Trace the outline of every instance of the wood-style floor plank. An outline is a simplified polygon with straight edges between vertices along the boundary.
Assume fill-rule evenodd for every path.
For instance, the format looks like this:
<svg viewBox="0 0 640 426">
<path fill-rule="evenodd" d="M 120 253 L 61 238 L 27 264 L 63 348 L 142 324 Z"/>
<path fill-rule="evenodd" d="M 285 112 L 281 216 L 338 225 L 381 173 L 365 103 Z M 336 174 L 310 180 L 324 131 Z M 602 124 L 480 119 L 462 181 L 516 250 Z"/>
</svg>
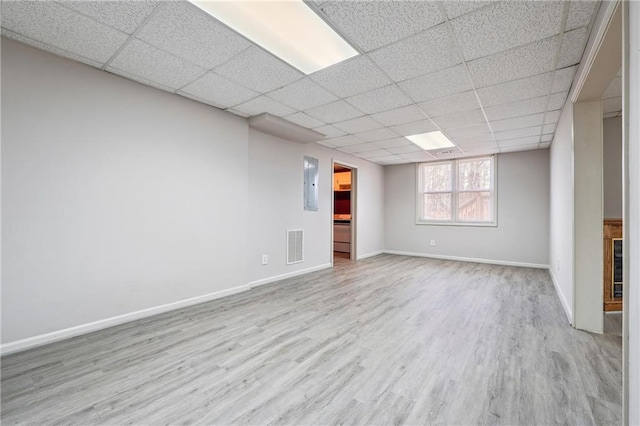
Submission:
<svg viewBox="0 0 640 426">
<path fill-rule="evenodd" d="M 2 358 L 2 396 L 1 419 L 4 424 L 394 424 L 619 424 L 621 420 L 621 360 L 620 315 L 606 315 L 607 335 L 596 335 L 571 329 L 546 271 L 542 270 L 385 255 L 356 262 L 336 258 L 336 267 L 283 281 L 226 298 L 145 319 Z"/>
</svg>

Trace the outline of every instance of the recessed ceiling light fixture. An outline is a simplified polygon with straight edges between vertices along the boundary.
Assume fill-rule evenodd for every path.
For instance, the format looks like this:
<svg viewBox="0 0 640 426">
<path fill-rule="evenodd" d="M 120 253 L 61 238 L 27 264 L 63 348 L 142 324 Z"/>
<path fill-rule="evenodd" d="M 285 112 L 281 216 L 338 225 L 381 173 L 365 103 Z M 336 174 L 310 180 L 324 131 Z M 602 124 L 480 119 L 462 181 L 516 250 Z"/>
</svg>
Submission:
<svg viewBox="0 0 640 426">
<path fill-rule="evenodd" d="M 450 147 L 455 146 L 441 131 L 435 131 L 426 133 L 407 136 L 405 137 L 412 142 L 425 150 L 430 150 Z"/>
<path fill-rule="evenodd" d="M 189 0 L 195 5 L 242 35 L 306 74 L 312 73 L 357 55 L 357 51 L 342 38 L 308 6 L 301 0 L 274 1 L 270 0 Z"/>
</svg>

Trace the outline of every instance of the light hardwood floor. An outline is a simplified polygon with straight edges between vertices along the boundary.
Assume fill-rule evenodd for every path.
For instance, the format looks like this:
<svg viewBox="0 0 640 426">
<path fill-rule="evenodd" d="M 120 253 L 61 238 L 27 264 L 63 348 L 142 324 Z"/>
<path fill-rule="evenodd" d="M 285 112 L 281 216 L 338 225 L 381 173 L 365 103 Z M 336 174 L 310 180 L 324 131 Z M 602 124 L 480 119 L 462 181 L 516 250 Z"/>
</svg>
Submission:
<svg viewBox="0 0 640 426">
<path fill-rule="evenodd" d="M 613 335 L 596 335 L 572 329 L 568 324 L 547 272 L 542 270 L 385 255 L 356 262 L 336 259 L 336 267 L 269 285 L 242 294 L 128 324 L 2 358 L 2 424 L 166 424 L 187 423 L 210 424 L 534 424 L 619 424 L 621 420 L 621 337 Z"/>
</svg>

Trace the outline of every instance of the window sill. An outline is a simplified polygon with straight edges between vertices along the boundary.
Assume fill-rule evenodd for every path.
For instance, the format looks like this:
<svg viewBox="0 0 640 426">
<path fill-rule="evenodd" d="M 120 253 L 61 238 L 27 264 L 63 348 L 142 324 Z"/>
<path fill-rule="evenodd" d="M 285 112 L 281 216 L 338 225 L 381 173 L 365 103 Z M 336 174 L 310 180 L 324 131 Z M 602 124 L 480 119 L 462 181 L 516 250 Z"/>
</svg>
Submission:
<svg viewBox="0 0 640 426">
<path fill-rule="evenodd" d="M 439 226 L 467 227 L 492 227 L 496 228 L 498 226 L 497 222 L 484 222 L 480 223 L 462 222 L 439 222 L 435 221 L 431 222 L 423 221 L 416 221 L 416 225 Z"/>
</svg>

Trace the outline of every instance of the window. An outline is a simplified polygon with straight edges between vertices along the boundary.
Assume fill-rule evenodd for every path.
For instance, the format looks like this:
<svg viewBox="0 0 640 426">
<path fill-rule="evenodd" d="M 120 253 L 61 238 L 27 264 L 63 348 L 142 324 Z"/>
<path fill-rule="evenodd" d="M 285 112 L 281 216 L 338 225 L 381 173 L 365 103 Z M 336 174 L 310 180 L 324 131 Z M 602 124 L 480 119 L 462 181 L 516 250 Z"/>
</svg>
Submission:
<svg viewBox="0 0 640 426">
<path fill-rule="evenodd" d="M 496 225 L 496 218 L 495 161 L 493 156 L 432 163 L 422 163 L 418 165 L 417 223 L 440 224 Z"/>
</svg>

